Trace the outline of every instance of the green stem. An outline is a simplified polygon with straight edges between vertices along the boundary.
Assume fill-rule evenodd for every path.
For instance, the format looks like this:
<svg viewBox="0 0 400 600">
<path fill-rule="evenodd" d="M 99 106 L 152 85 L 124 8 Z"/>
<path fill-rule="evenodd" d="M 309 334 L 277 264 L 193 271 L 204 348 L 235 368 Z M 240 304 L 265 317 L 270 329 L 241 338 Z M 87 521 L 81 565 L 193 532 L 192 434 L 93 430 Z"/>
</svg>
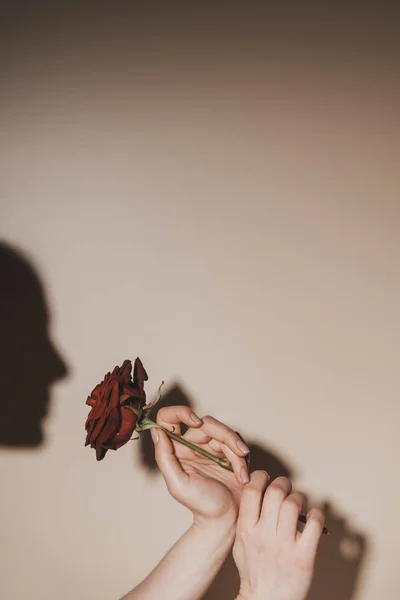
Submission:
<svg viewBox="0 0 400 600">
<path fill-rule="evenodd" d="M 137 428 L 136 427 L 137 431 L 150 429 L 155 428 L 161 429 L 167 434 L 169 438 L 186 446 L 191 449 L 195 452 L 211 460 L 227 470 L 233 471 L 232 466 L 229 460 L 220 458 L 214 455 L 200 447 L 194 444 L 185 438 L 169 431 L 164 427 L 155 423 L 151 420 L 145 417 L 140 420 L 140 424 Z"/>
<path fill-rule="evenodd" d="M 192 443 L 185 438 L 181 436 L 175 434 L 169 431 L 162 427 L 162 428 L 170 438 L 190 448 L 197 453 L 217 463 L 222 467 L 227 469 L 232 470 L 231 463 L 226 459 L 219 458 L 205 450 Z"/>
</svg>

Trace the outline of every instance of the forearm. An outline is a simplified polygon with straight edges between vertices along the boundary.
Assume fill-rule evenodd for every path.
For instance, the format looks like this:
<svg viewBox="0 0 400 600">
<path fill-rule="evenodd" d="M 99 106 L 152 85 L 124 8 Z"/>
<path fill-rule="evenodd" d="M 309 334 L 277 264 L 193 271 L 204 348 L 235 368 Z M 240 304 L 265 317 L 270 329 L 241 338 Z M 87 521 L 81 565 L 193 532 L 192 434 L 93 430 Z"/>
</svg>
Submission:
<svg viewBox="0 0 400 600">
<path fill-rule="evenodd" d="M 227 524 L 218 523 L 206 525 L 194 523 L 186 533 L 181 537 L 150 574 L 135 588 L 121 600 L 153 600 L 160 597 L 164 600 L 197 600 L 203 596 L 220 569 L 233 544 L 235 533 L 235 524 L 231 522 Z"/>
</svg>

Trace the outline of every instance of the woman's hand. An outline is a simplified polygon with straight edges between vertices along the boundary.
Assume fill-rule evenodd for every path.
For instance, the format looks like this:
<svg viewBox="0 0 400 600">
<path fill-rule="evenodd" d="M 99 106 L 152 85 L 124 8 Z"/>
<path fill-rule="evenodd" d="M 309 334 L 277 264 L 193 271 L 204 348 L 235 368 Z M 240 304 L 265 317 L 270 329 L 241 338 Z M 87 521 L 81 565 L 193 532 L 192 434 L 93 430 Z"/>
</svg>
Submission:
<svg viewBox="0 0 400 600">
<path fill-rule="evenodd" d="M 314 509 L 308 513 L 307 522 L 302 533 L 297 530 L 298 518 L 304 503 L 304 496 L 298 492 L 291 493 L 291 485 L 288 479 L 279 476 L 267 489 L 269 477 L 265 471 L 256 471 L 251 474 L 250 481 L 246 486 L 242 495 L 234 545 L 233 554 L 241 579 L 240 593 L 237 600 L 305 600 L 312 578 L 317 548 L 323 528 L 324 516 L 320 510 Z"/>
<path fill-rule="evenodd" d="M 234 542 L 236 521 L 241 493 L 248 478 L 245 457 L 249 452 L 238 435 L 223 424 L 211 417 L 200 419 L 183 405 L 159 409 L 156 423 L 177 435 L 181 435 L 180 424 L 184 423 L 190 427 L 183 437 L 210 453 L 229 460 L 233 467 L 233 473 L 178 442 L 172 441 L 162 429 L 150 429 L 155 446 L 155 457 L 171 495 L 194 513 L 194 522 L 187 532 L 181 537 L 151 573 L 133 590 L 125 596 L 123 600 L 139 600 L 145 598 L 162 598 L 166 600 L 200 600 L 220 569 Z"/>
<path fill-rule="evenodd" d="M 236 521 L 242 490 L 249 479 L 245 456 L 250 452 L 238 435 L 224 424 L 209 416 L 199 419 L 189 408 L 182 406 L 161 408 L 157 415 L 157 423 L 173 433 L 180 435 L 180 422 L 190 426 L 184 436 L 188 440 L 217 456 L 228 459 L 232 465 L 233 472 L 223 468 L 209 459 L 203 457 L 184 445 L 170 440 L 164 431 L 152 428 L 151 433 L 155 447 L 155 457 L 160 470 L 166 482 L 169 492 L 175 499 L 193 512 L 196 524 L 208 524 L 216 519 L 231 522 Z"/>
</svg>

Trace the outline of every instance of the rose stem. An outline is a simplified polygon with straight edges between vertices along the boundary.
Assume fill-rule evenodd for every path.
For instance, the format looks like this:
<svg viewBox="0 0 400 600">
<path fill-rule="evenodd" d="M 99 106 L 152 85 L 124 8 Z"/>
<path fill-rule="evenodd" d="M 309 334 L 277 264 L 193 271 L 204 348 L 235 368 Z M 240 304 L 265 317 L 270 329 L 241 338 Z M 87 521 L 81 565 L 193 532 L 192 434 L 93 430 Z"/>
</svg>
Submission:
<svg viewBox="0 0 400 600">
<path fill-rule="evenodd" d="M 233 471 L 232 466 L 228 459 L 224 459 L 220 458 L 201 448 L 191 442 L 185 438 L 169 431 L 165 428 L 155 423 L 146 417 L 141 423 L 140 429 L 144 430 L 149 429 L 155 428 L 162 429 L 171 439 L 184 445 L 191 449 L 197 453 L 213 461 L 222 467 L 231 471 Z"/>
<path fill-rule="evenodd" d="M 148 429 L 156 428 L 161 429 L 173 440 L 182 444 L 188 447 L 197 453 L 213 461 L 218 464 L 222 467 L 229 470 L 233 471 L 232 465 L 227 458 L 223 459 L 218 457 L 199 447 L 181 436 L 175 434 L 169 431 L 165 428 L 145 416 L 140 419 L 139 426 L 136 426 L 136 431 L 144 431 Z M 132 408 L 131 410 L 137 415 L 137 410 Z"/>
<path fill-rule="evenodd" d="M 224 468 L 233 471 L 231 463 L 226 459 L 219 458 L 203 449 L 197 446 L 186 439 L 169 431 L 162 427 L 161 427 L 170 438 L 190 448 L 197 453 L 203 456 L 212 460 Z"/>
</svg>

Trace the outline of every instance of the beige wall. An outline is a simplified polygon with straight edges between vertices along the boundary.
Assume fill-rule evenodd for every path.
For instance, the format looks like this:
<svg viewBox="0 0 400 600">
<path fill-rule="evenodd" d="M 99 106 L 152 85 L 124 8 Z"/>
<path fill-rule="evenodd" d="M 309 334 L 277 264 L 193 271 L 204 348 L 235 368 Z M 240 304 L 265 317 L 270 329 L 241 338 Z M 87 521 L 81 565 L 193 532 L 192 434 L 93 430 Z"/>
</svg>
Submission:
<svg viewBox="0 0 400 600">
<path fill-rule="evenodd" d="M 141 466 L 139 445 L 134 442 L 96 464 L 94 452 L 84 447 L 85 398 L 93 385 L 114 365 L 139 354 L 150 375 L 148 390 L 152 396 L 163 378 L 169 387 L 180 384 L 200 414 L 210 413 L 240 429 L 245 437 L 282 461 L 293 472 L 296 484 L 316 503 L 330 502 L 332 537 L 323 541 L 324 567 L 313 600 L 395 600 L 399 597 L 398 452 L 400 316 L 399 88 L 390 33 L 354 39 L 355 30 L 334 38 L 285 36 L 282 29 L 233 36 L 219 39 L 217 27 L 203 46 L 189 35 L 135 37 L 128 27 L 109 31 L 105 22 L 95 30 L 76 27 L 10 30 L 3 92 L 1 165 L 1 237 L 29 255 L 44 282 L 52 313 L 51 335 L 70 372 L 53 390 L 44 446 L 38 450 L 4 450 L 0 453 L 1 495 L 0 591 L 2 599 L 116 599 L 145 575 L 190 522 L 190 516 L 169 498 L 160 477 L 151 477 Z M 346 541 L 348 532 L 361 545 L 362 557 Z"/>
</svg>

